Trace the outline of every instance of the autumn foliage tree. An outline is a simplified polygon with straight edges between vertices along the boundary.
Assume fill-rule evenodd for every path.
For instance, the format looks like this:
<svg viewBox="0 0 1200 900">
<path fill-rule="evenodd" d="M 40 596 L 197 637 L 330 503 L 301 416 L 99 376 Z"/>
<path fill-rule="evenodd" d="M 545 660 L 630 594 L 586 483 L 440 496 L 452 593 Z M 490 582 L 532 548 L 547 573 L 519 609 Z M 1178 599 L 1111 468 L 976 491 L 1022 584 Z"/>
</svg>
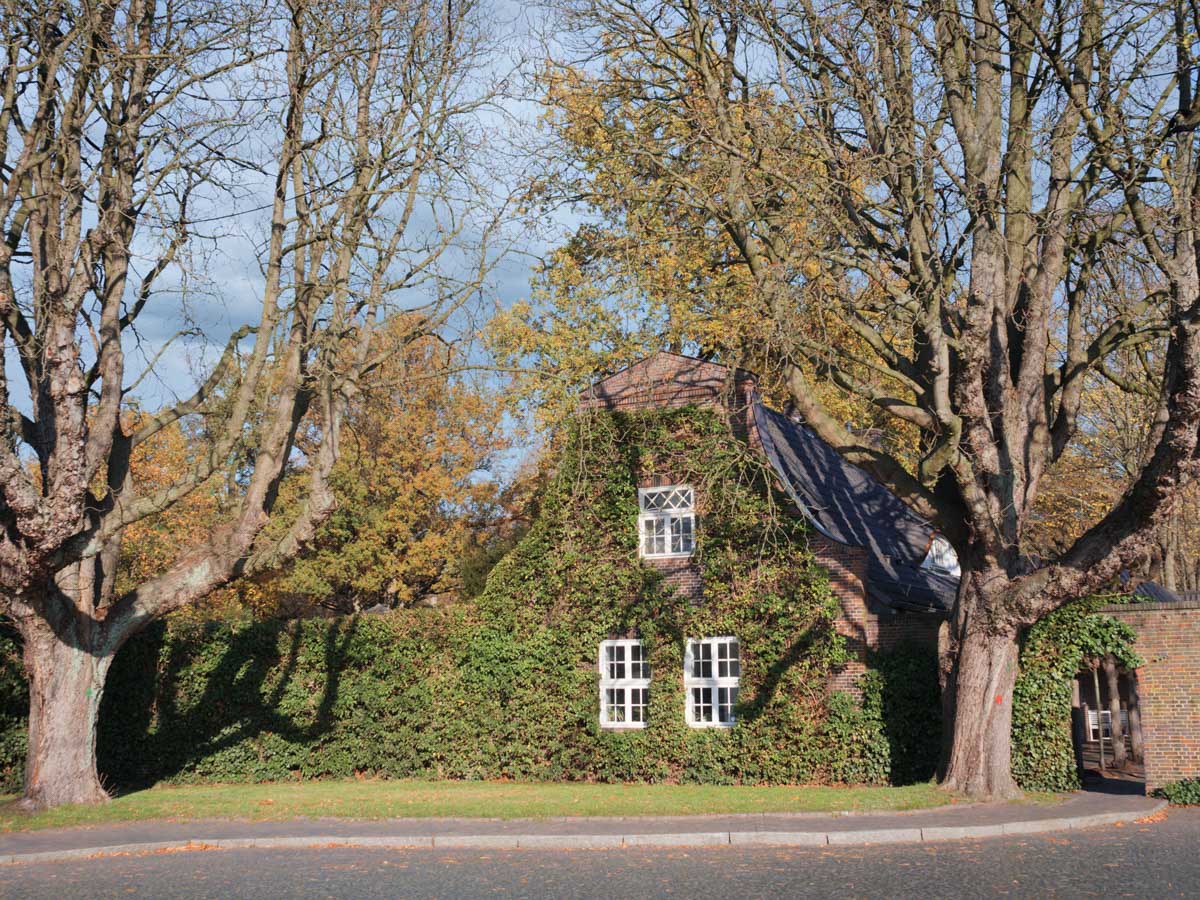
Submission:
<svg viewBox="0 0 1200 900">
<path fill-rule="evenodd" d="M 225 523 L 237 504 L 238 490 L 228 479 L 211 478 L 159 514 L 142 519 L 126 528 L 119 544 L 109 545 L 118 555 L 113 566 L 113 593 L 118 596 L 165 572 L 179 557 L 181 547 L 190 547 L 202 541 L 212 530 Z M 196 422 L 177 421 L 159 431 L 131 451 L 129 463 L 131 477 L 146 490 L 166 490 L 190 476 L 193 450 L 204 438 L 194 433 Z M 237 597 L 228 588 L 218 588 L 202 600 L 204 607 L 237 605 Z M 149 420 L 149 414 L 138 412 L 129 419 L 128 431 Z"/>
<path fill-rule="evenodd" d="M 376 330 L 401 307 L 412 338 L 437 332 L 483 283 L 503 203 L 485 211 L 495 181 L 477 177 L 484 140 L 477 111 L 488 102 L 489 86 L 477 76 L 489 53 L 476 4 L 396 0 L 286 0 L 262 3 L 219 0 L 37 0 L 7 3 L 0 18 L 0 339 L 9 368 L 0 368 L 0 608 L 20 632 L 30 690 L 29 743 L 24 802 L 29 809 L 105 798 L 94 764 L 96 716 L 112 659 L 129 636 L 157 617 L 196 602 L 241 576 L 276 567 L 306 546 L 336 504 L 331 479 L 342 450 L 346 409 L 388 355 L 375 344 Z M 184 325 L 181 297 L 199 283 L 244 319 L 182 398 L 150 415 L 130 415 L 139 378 L 131 357 L 150 314 Z M 220 484 L 221 514 L 208 530 L 181 529 L 174 555 L 116 577 L 128 529 L 181 508 Z M 262 224 L 257 280 L 232 278 L 223 257 L 211 253 L 234 220 Z M 187 466 L 170 482 L 139 478 L 136 457 L 143 472 L 179 437 L 187 442 Z M 298 489 L 287 527 L 264 537 L 287 475 Z"/>
<path fill-rule="evenodd" d="M 505 408 L 499 385 L 462 376 L 462 352 L 433 337 L 404 342 L 405 328 L 382 329 L 377 345 L 398 337 L 400 346 L 389 354 L 347 410 L 341 455 L 329 479 L 337 505 L 303 554 L 253 581 L 253 604 L 258 614 L 307 614 L 320 609 L 349 614 L 374 606 L 409 606 L 444 594 L 452 599 L 461 593 L 460 559 L 479 533 L 494 527 L 501 510 L 499 486 L 493 472 L 510 439 L 502 427 Z M 303 498 L 303 480 L 284 481 L 277 520 L 264 534 L 285 527 L 294 504 Z"/>
<path fill-rule="evenodd" d="M 501 311 L 489 325 L 494 349 L 507 361 L 537 360 L 521 384 L 550 418 L 571 410 L 577 390 L 597 373 L 631 362 L 659 348 L 733 356 L 771 376 L 767 360 L 773 326 L 762 317 L 753 280 L 743 266 L 736 243 L 697 198 L 720 194 L 726 174 L 721 160 L 692 135 L 696 121 L 707 116 L 704 97 L 693 90 L 680 90 L 669 103 L 645 103 L 643 85 L 668 79 L 682 86 L 692 85 L 691 75 L 667 46 L 622 54 L 617 34 L 599 36 L 610 43 L 603 76 L 563 58 L 546 63 L 534 82 L 546 101 L 545 123 L 551 139 L 541 154 L 542 165 L 529 193 L 547 206 L 567 198 L 577 204 L 585 219 L 564 244 L 551 250 L 534 272 L 530 297 Z M 797 243 L 812 243 L 818 230 L 812 215 L 804 211 L 812 193 L 799 186 L 816 172 L 804 158 L 794 154 L 775 160 L 793 170 L 793 184 L 780 189 L 775 203 L 792 213 L 786 225 Z M 786 127 L 786 111 L 767 94 L 746 97 L 735 109 L 738 119 L 771 132 Z M 676 169 L 666 172 L 645 149 L 651 145 L 677 149 Z M 816 255 L 805 263 L 815 282 L 824 282 Z M 810 297 L 818 295 L 817 283 L 807 286 Z"/>
<path fill-rule="evenodd" d="M 745 286 L 731 302 L 751 309 L 753 329 L 716 350 L 735 362 L 761 360 L 805 422 L 848 459 L 867 468 L 943 531 L 957 549 L 964 576 L 942 650 L 947 735 L 944 783 L 979 797 L 1017 794 L 1010 770 L 1010 721 L 1019 636 L 1031 623 L 1140 560 L 1195 472 L 1200 403 L 1200 274 L 1195 253 L 1200 166 L 1196 10 L 1170 4 L 971 2 L 890 3 L 885 0 L 721 3 L 716 2 L 563 2 L 561 56 L 585 83 L 582 102 L 549 96 L 553 111 L 590 135 L 578 157 L 584 182 L 632 169 L 665 186 L 713 242 L 713 284 L 732 266 Z M 1029 552 L 1029 530 L 1052 467 L 1083 448 L 1080 423 L 1089 384 L 1120 378 L 1114 360 L 1148 346 L 1157 388 L 1147 402 L 1144 450 L 1121 489 L 1105 497 L 1074 538 L 1042 557 Z M 854 430 L 829 399 L 829 388 L 850 402 L 873 407 L 901 438 L 883 445 Z M 676 298 L 710 298 L 702 284 L 679 283 Z M 594 200 L 567 180 L 564 198 Z"/>
</svg>

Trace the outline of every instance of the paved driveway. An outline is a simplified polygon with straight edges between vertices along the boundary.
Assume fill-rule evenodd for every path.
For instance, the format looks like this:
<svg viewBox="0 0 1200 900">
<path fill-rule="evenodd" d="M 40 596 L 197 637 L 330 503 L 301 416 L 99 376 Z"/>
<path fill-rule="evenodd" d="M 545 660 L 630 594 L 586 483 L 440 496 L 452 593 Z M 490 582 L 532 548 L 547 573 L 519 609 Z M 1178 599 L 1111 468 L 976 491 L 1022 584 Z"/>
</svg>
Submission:
<svg viewBox="0 0 1200 900">
<path fill-rule="evenodd" d="M 204 851 L 0 867 L 0 896 L 9 897 L 428 897 L 510 896 L 531 897 L 887 897 L 1200 896 L 1200 811 L 1175 810 L 1164 821 L 1043 836 L 1001 838 L 934 845 L 901 845 L 840 849 L 748 849 L 725 847 L 688 850 L 550 851 L 385 851 L 336 848 L 292 851 Z"/>
</svg>

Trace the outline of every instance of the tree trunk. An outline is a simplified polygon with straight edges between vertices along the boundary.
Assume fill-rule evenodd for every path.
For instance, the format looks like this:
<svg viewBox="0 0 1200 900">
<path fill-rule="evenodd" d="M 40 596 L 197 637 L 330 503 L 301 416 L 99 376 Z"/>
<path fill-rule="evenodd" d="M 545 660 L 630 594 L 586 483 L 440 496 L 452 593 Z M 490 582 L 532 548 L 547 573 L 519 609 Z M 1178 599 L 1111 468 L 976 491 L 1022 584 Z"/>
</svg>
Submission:
<svg viewBox="0 0 1200 900">
<path fill-rule="evenodd" d="M 942 785 L 948 789 L 962 791 L 975 799 L 1005 799 L 1020 796 L 1021 792 L 1011 775 L 1011 732 L 1013 688 L 1016 680 L 1018 650 L 1015 633 L 968 632 L 959 642 L 957 661 L 951 670 L 943 695 L 944 720 L 952 729 Z"/>
<path fill-rule="evenodd" d="M 1130 695 L 1128 710 L 1131 756 L 1134 762 L 1140 764 L 1144 764 L 1144 744 L 1140 718 L 1139 694 L 1136 673 L 1129 673 Z"/>
<path fill-rule="evenodd" d="M 30 811 L 71 803 L 94 803 L 109 799 L 99 780 L 96 762 L 96 731 L 100 702 L 112 655 L 95 652 L 79 634 L 90 632 L 90 627 L 66 629 L 64 639 L 40 622 L 24 632 L 26 672 L 29 680 L 30 709 L 24 795 L 20 805 Z"/>
<path fill-rule="evenodd" d="M 1162 586 L 1171 591 L 1177 591 L 1176 562 L 1176 556 L 1173 538 L 1170 528 L 1170 522 L 1163 529 L 1163 537 L 1161 542 L 1162 552 Z"/>
<path fill-rule="evenodd" d="M 1122 725 L 1120 714 L 1121 710 L 1119 688 L 1119 676 L 1115 661 L 1112 656 L 1106 656 L 1102 661 L 1102 667 L 1104 672 L 1109 699 L 1108 704 L 1111 721 L 1111 728 L 1114 768 L 1122 769 L 1126 766 L 1128 757 L 1127 753 L 1124 729 Z"/>
</svg>

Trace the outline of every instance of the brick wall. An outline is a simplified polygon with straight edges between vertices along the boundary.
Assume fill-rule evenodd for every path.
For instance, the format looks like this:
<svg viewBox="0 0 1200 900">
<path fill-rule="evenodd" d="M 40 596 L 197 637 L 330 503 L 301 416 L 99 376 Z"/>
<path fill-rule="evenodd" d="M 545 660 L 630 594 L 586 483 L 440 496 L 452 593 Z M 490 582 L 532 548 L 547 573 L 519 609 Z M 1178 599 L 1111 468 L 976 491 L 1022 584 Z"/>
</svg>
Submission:
<svg viewBox="0 0 1200 900">
<path fill-rule="evenodd" d="M 687 597 L 692 604 L 699 605 L 703 600 L 703 583 L 696 557 L 684 559 L 676 559 L 664 558 L 643 560 L 648 564 L 663 573 L 665 582 L 673 587 L 680 596 Z"/>
<path fill-rule="evenodd" d="M 1105 607 L 1101 611 L 1116 617 L 1132 626 L 1137 634 L 1136 651 L 1145 663 L 1136 672 L 1145 752 L 1146 786 L 1148 791 L 1179 779 L 1200 777 L 1200 602 L 1182 603 L 1151 603 Z"/>
<path fill-rule="evenodd" d="M 902 644 L 913 642 L 936 647 L 941 617 L 929 614 L 893 610 L 868 599 L 863 585 L 868 559 L 866 549 L 841 544 L 815 533 L 810 540 L 815 559 L 827 572 L 832 590 L 839 602 L 840 610 L 835 626 L 838 632 L 846 637 L 851 661 L 834 675 L 830 683 L 830 689 L 859 694 L 857 680 L 866 671 L 866 656 L 871 651 L 889 651 Z"/>
</svg>

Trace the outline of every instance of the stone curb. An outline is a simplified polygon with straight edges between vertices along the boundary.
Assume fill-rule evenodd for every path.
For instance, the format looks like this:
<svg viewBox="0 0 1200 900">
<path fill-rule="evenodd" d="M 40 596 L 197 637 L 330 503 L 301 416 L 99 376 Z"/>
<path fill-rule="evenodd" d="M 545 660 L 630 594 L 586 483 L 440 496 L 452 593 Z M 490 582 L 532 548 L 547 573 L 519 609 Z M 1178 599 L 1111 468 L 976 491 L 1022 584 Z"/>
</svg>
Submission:
<svg viewBox="0 0 1200 900">
<path fill-rule="evenodd" d="M 398 849 L 610 849 L 633 847 L 760 845 L 785 846 L 855 846 L 890 843 L 926 843 L 1072 830 L 1124 823 L 1156 814 L 1168 807 L 1165 800 L 1143 810 L 1019 821 L 1001 824 L 834 831 L 758 831 L 604 834 L 523 835 L 515 834 L 358 836 L 336 835 L 213 839 L 209 840 L 146 842 L 5 855 L 0 855 L 0 865 L 80 860 L 127 855 L 217 849 L 319 849 L 336 847 Z"/>
</svg>

